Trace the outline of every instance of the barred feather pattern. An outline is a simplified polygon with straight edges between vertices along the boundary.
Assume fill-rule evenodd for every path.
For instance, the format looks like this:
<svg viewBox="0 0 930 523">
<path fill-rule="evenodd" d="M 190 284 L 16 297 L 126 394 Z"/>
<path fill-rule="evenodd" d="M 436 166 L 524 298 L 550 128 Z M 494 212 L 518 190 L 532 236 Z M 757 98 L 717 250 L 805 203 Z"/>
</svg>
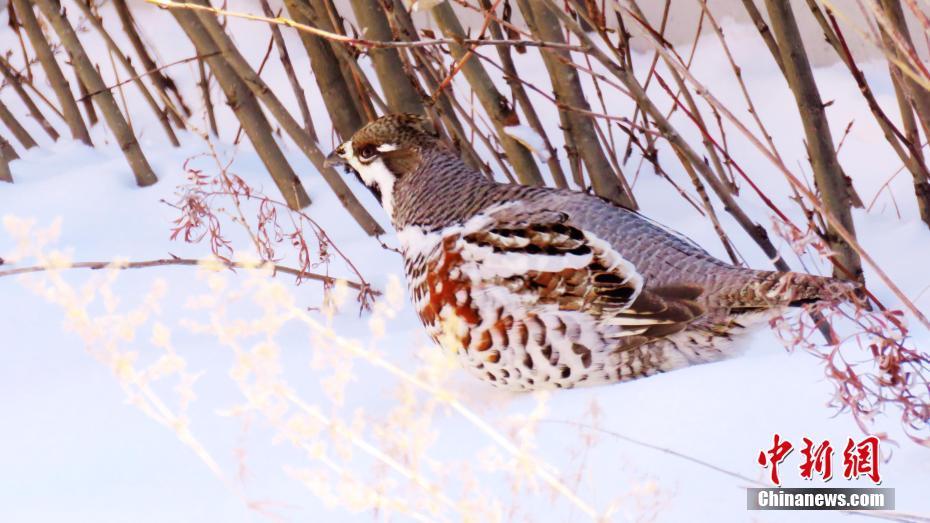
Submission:
<svg viewBox="0 0 930 523">
<path fill-rule="evenodd" d="M 515 390 L 560 388 L 628 380 L 732 355 L 731 337 L 751 326 L 762 324 L 791 306 L 841 297 L 855 287 L 851 283 L 807 274 L 760 271 L 734 266 L 714 258 L 689 240 L 635 213 L 586 193 L 550 188 L 497 183 L 465 165 L 451 148 L 423 130 L 425 125 L 387 119 L 384 127 L 377 121 L 353 138 L 353 146 L 390 144 L 382 160 L 397 176 L 392 183 L 391 214 L 402 248 L 411 297 L 429 335 L 476 376 L 497 386 Z"/>
</svg>

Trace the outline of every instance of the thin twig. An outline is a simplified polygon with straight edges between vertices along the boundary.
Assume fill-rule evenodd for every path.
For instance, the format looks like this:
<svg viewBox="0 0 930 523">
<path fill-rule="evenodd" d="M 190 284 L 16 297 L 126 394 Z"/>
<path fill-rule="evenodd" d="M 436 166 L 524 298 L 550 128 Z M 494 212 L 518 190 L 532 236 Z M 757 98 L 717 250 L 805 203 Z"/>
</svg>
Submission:
<svg viewBox="0 0 930 523">
<path fill-rule="evenodd" d="M 254 264 L 216 259 L 193 259 L 174 257 L 168 258 L 131 262 L 121 261 L 92 261 L 76 262 L 64 264 L 31 266 L 0 270 L 0 277 L 68 269 L 82 269 L 99 270 L 103 269 L 116 270 L 136 269 L 169 266 L 208 266 L 217 264 L 230 269 L 262 270 L 268 264 Z M 300 279 L 308 279 L 323 282 L 329 284 L 335 284 L 340 279 L 272 263 L 273 272 L 288 274 Z M 351 288 L 355 290 L 369 290 L 372 294 L 380 295 L 379 291 L 366 288 L 369 286 L 350 280 L 342 280 Z"/>
<path fill-rule="evenodd" d="M 298 80 L 282 35 L 279 27 L 273 24 L 269 26 L 276 46 L 278 51 L 280 61 L 290 83 L 303 120 L 306 132 L 311 136 L 311 138 L 318 141 L 317 135 L 303 89 Z M 263 11 L 266 15 L 271 16 L 273 12 L 267 0 L 261 0 L 261 4 Z"/>
<path fill-rule="evenodd" d="M 827 211 L 813 192 L 779 160 L 768 149 L 765 145 L 702 84 L 685 68 L 674 61 L 669 61 L 695 88 L 696 92 L 700 93 L 708 103 L 715 107 L 769 160 L 800 193 L 810 200 L 811 204 L 823 215 L 827 222 L 834 226 L 837 234 L 850 244 L 851 248 L 857 252 L 868 265 L 872 267 L 878 277 L 924 327 L 930 328 L 930 321 L 903 292 L 894 282 L 869 253 L 865 251 L 852 234 L 843 227 L 833 214 Z M 667 52 L 663 44 L 655 40 L 651 40 L 652 45 L 663 53 Z"/>
<path fill-rule="evenodd" d="M 191 57 L 175 61 L 138 74 L 106 87 L 104 90 L 110 91 L 128 83 L 132 82 L 138 79 L 146 76 L 153 75 L 158 72 L 173 66 L 182 64 L 221 54 L 220 52 L 209 53 L 209 54 L 193 56 Z M 87 93 L 76 101 L 81 102 L 90 97 L 92 97 L 102 91 L 96 91 Z"/>
<path fill-rule="evenodd" d="M 42 126 L 43 130 L 54 140 L 58 140 L 59 134 L 44 116 L 38 107 L 25 90 L 23 86 L 27 81 L 4 60 L 0 56 L 0 72 L 8 84 L 12 87 L 28 110 L 33 119 Z"/>
<path fill-rule="evenodd" d="M 406 48 L 427 47 L 439 45 L 492 46 L 521 46 L 551 48 L 556 48 L 580 52 L 585 52 L 586 48 L 582 46 L 530 40 L 507 40 L 456 38 L 444 38 L 414 41 L 403 41 L 399 42 L 370 40 L 342 35 L 297 22 L 289 18 L 279 17 L 274 18 L 212 7 L 185 2 L 177 2 L 170 0 L 144 0 L 147 2 L 164 8 L 175 9 L 186 9 L 196 11 L 210 12 L 218 16 L 224 16 L 287 26 L 328 40 L 365 48 Z"/>
</svg>

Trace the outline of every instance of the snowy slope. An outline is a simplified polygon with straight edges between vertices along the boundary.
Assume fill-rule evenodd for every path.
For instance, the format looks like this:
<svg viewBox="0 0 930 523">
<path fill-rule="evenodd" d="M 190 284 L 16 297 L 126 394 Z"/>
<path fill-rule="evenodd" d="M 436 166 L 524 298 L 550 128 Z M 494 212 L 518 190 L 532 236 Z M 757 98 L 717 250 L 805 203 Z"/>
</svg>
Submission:
<svg viewBox="0 0 930 523">
<path fill-rule="evenodd" d="M 0 279 L 0 417 L 4 421 L 0 454 L 0 521 L 247 521 L 281 518 L 288 521 L 445 519 L 581 521 L 585 505 L 613 520 L 706 521 L 819 521 L 849 519 L 842 513 L 748 513 L 745 508 L 745 479 L 767 481 L 755 458 L 777 432 L 798 445 L 802 436 L 833 441 L 835 447 L 863 436 L 851 418 L 826 406 L 833 391 L 816 359 L 802 351 L 789 353 L 768 329 L 741 340 L 738 357 L 625 384 L 536 395 L 516 395 L 492 390 L 453 368 L 425 336 L 398 284 L 403 274 L 399 256 L 366 237 L 350 221 L 306 160 L 293 150 L 289 155 L 315 201 L 308 211 L 385 297 L 373 313 L 360 314 L 350 297 L 331 318 L 319 311 L 321 287 L 244 271 L 211 273 L 184 266 L 120 272 L 78 271 Z M 43 253 L 58 251 L 73 261 L 205 256 L 208 249 L 168 239 L 177 211 L 160 200 L 176 201 L 185 161 L 208 149 L 196 134 L 182 134 L 183 149 L 163 145 L 156 123 L 133 115 L 161 183 L 138 190 L 114 144 L 94 150 L 66 141 L 27 152 L 12 166 L 16 184 L 0 186 L 0 256 L 21 267 L 37 260 L 11 257 L 28 243 L 47 240 Z M 917 219 L 905 172 L 894 179 L 871 211 L 855 213 L 862 244 L 920 307 L 930 310 L 929 275 L 930 234 Z M 869 201 L 898 167 L 846 72 L 837 67 L 818 70 L 835 135 L 855 121 L 840 158 L 864 199 Z M 750 28 L 732 26 L 727 33 L 762 116 L 790 165 L 804 165 L 800 128 L 790 95 Z M 930 515 L 930 452 L 906 440 L 892 411 L 874 423 L 899 443 L 882 466 L 883 486 L 896 488 L 898 511 Z M 668 183 L 644 168 L 635 185 L 644 214 L 688 235 L 719 257 L 724 253 L 709 224 L 680 199 L 669 200 Z M 151 388 L 171 412 L 182 412 L 185 390 L 194 392 L 184 417 L 165 427 L 138 407 L 155 404 L 128 368 L 142 369 L 163 357 L 165 335 L 195 382 L 186 390 L 171 372 Z M 234 160 L 231 170 L 269 193 L 274 187 L 249 146 L 231 147 L 234 121 L 221 111 L 220 155 Z M 744 166 L 783 209 L 792 209 L 785 181 L 733 132 L 730 145 Z M 742 115 L 742 104 L 726 62 L 698 59 L 693 73 Z M 581 498 L 576 504 L 553 490 L 527 462 L 512 458 L 499 436 L 548 464 L 553 477 Z M 765 258 L 726 215 L 723 224 L 752 267 L 767 267 Z M 442 402 L 384 368 L 388 364 L 452 395 L 459 403 Z M 252 60 L 259 60 L 267 36 L 264 28 L 232 21 L 239 40 L 255 37 Z M 883 103 L 894 108 L 893 92 L 881 64 L 865 67 Z M 745 189 L 740 201 L 756 220 L 769 224 L 769 212 Z M 797 475 L 797 450 L 781 469 L 785 486 L 807 486 Z M 663 162 L 680 186 L 690 186 L 667 150 Z M 363 484 L 380 488 L 387 496 L 376 510 Z M 272 59 L 267 73 L 273 85 L 287 85 Z M 608 105 L 619 114 L 629 114 L 629 102 L 617 96 Z M 555 127 L 555 109 L 540 99 L 540 114 Z M 914 326 L 914 345 L 926 348 L 930 335 Z M 192 160 L 209 175 L 217 171 L 209 157 Z M 336 260 L 328 270 L 338 277 L 354 277 Z M 876 284 L 874 290 L 885 303 L 895 304 L 892 294 Z M 698 56 L 720 55 L 709 38 Z M 361 189 L 359 194 L 387 226 L 384 215 Z M 871 485 L 838 477 L 829 486 Z M 148 12 L 149 22 L 167 24 L 165 13 Z M 233 233 L 234 245 L 247 252 L 247 237 Z M 194 78 L 181 73 L 180 81 L 192 94 Z M 325 111 L 316 111 L 318 129 L 326 129 Z M 166 46 L 176 60 L 190 51 Z M 105 142 L 107 132 L 98 126 L 94 141 Z M 383 241 L 396 246 L 392 232 Z"/>
</svg>

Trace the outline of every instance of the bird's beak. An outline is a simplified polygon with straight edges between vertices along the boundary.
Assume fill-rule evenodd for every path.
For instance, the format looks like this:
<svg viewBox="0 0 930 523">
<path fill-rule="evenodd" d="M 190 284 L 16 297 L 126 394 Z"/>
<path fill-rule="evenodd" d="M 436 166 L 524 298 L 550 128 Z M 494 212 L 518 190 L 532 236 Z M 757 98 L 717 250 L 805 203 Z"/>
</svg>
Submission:
<svg viewBox="0 0 930 523">
<path fill-rule="evenodd" d="M 324 167 L 332 167 L 340 165 L 344 165 L 346 161 L 342 156 L 344 153 L 344 145 L 340 145 L 335 149 L 325 158 L 324 163 Z"/>
</svg>

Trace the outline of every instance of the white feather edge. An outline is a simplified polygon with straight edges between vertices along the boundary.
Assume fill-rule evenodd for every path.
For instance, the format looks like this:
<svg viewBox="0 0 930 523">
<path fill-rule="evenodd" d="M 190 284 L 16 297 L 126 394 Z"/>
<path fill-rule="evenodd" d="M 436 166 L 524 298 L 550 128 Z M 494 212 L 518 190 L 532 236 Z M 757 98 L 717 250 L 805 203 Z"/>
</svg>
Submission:
<svg viewBox="0 0 930 523">
<path fill-rule="evenodd" d="M 492 317 L 498 307 L 508 303 L 521 302 L 517 307 L 510 307 L 510 311 L 533 310 L 545 323 L 554 317 L 568 315 L 574 318 L 581 330 L 579 341 L 551 337 L 552 342 L 560 345 L 559 351 L 563 356 L 561 363 L 570 365 L 573 373 L 586 371 L 581 364 L 578 356 L 571 352 L 571 342 L 578 341 L 590 347 L 596 347 L 601 335 L 611 340 L 643 334 L 650 325 L 669 322 L 634 318 L 616 318 L 601 325 L 614 327 L 606 332 L 597 326 L 593 318 L 578 311 L 561 311 L 556 304 L 540 304 L 530 294 L 514 294 L 501 287 L 482 285 L 481 278 L 514 274 L 520 272 L 507 263 L 517 260 L 505 254 L 492 254 L 490 261 L 486 255 L 490 249 L 476 246 L 459 239 L 472 267 L 464 272 L 472 279 L 479 278 L 473 293 L 473 304 L 478 307 L 484 317 Z M 511 202 L 491 207 L 460 225 L 429 232 L 418 226 L 408 226 L 398 232 L 397 236 L 406 258 L 433 256 L 445 238 L 470 234 L 485 229 L 495 221 L 494 214 L 520 202 Z M 610 268 L 624 275 L 636 287 L 630 303 L 641 293 L 644 281 L 633 264 L 624 258 L 608 243 L 590 231 L 584 231 L 588 243 L 608 260 Z M 552 256 L 546 255 L 524 255 L 520 270 L 535 267 L 557 270 L 568 267 L 579 267 L 590 261 L 591 255 Z M 455 350 L 459 357 L 467 361 L 465 367 L 482 377 L 487 370 L 476 370 L 480 361 L 485 369 L 493 367 L 479 353 Z M 531 343 L 526 349 L 536 362 L 535 374 L 550 373 L 555 383 L 557 367 L 551 366 L 539 352 L 540 348 Z M 466 326 L 450 317 L 452 310 L 445 306 L 439 316 L 444 320 L 449 320 L 453 330 L 460 331 Z M 503 354 L 497 365 L 507 365 L 506 359 L 515 355 Z M 434 329 L 438 335 L 444 328 L 437 325 Z M 480 265 L 487 265 L 483 271 Z"/>
<path fill-rule="evenodd" d="M 342 144 L 344 152 L 343 156 L 352 168 L 356 170 L 366 185 L 376 184 L 381 195 L 381 204 L 387 214 L 393 219 L 393 206 L 394 200 L 393 195 L 395 176 L 385 164 L 381 158 L 377 158 L 369 163 L 362 163 L 356 156 L 350 140 Z M 381 152 L 396 150 L 395 146 L 388 144 L 383 144 L 377 148 Z"/>
<path fill-rule="evenodd" d="M 583 231 L 587 242 L 592 248 L 592 252 L 584 255 L 566 254 L 556 255 L 516 253 L 495 253 L 492 247 L 475 245 L 462 239 L 458 240 L 463 259 L 467 262 L 461 270 L 475 283 L 486 282 L 498 278 L 505 278 L 531 271 L 558 272 L 567 269 L 580 269 L 593 262 L 595 250 L 607 261 L 607 268 L 624 276 L 624 283 L 631 283 L 635 290 L 628 303 L 633 303 L 642 290 L 645 281 L 631 262 L 627 260 L 606 241 L 589 231 Z M 417 226 L 408 226 L 398 232 L 398 239 L 406 256 L 428 255 L 446 238 L 457 235 L 463 236 L 486 229 L 491 224 L 495 222 L 495 214 L 511 206 L 518 205 L 518 201 L 495 205 L 474 216 L 462 225 L 444 228 L 440 231 L 428 232 Z M 654 322 L 633 318 L 617 318 L 612 324 L 643 325 Z"/>
</svg>

